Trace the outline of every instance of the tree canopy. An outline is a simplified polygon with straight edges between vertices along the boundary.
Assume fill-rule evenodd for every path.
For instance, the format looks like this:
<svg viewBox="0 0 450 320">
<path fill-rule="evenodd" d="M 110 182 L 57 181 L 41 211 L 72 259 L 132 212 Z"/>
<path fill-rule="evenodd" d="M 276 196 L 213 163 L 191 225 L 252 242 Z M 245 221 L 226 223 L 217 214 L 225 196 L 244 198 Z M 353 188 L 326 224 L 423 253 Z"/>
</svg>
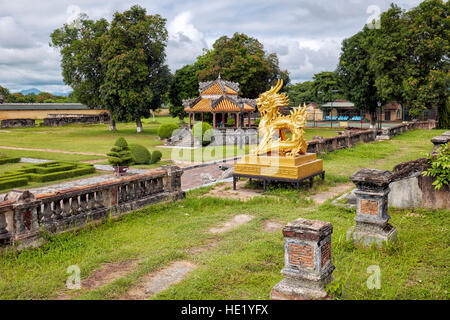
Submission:
<svg viewBox="0 0 450 320">
<path fill-rule="evenodd" d="M 62 65 L 64 82 L 73 88 L 75 96 L 83 103 L 92 108 L 100 108 L 109 110 L 114 120 L 136 120 L 138 132 L 142 131 L 141 117 L 150 117 L 150 109 L 155 110 L 159 108 L 163 102 L 163 98 L 170 81 L 170 73 L 165 61 L 165 51 L 167 40 L 166 20 L 159 15 L 148 15 L 145 9 L 139 6 L 134 6 L 122 13 L 116 12 L 110 24 L 104 18 L 96 21 L 88 19 L 86 15 L 82 15 L 79 20 L 80 28 L 65 24 L 62 28 L 55 30 L 51 35 L 52 45 L 60 49 L 62 57 Z"/>
<path fill-rule="evenodd" d="M 240 93 L 243 97 L 252 98 L 256 98 L 261 93 L 270 88 L 270 86 L 276 83 L 277 78 L 281 78 L 286 85 L 290 82 L 288 70 L 280 71 L 278 58 L 276 54 L 266 54 L 263 45 L 256 39 L 240 33 L 236 33 L 230 38 L 227 36 L 222 36 L 213 44 L 213 48 L 197 59 L 195 65 L 198 69 L 198 75 L 199 81 L 206 81 L 215 80 L 220 73 L 222 78 L 231 81 L 240 83 Z"/>
<path fill-rule="evenodd" d="M 199 92 L 198 91 L 199 87 L 198 80 L 198 68 L 194 65 L 186 65 L 175 72 L 174 78 L 169 88 L 169 97 L 170 103 L 169 110 L 170 114 L 174 117 L 179 117 L 181 121 L 186 115 L 186 113 L 182 104 L 182 100 L 197 97 Z"/>
</svg>

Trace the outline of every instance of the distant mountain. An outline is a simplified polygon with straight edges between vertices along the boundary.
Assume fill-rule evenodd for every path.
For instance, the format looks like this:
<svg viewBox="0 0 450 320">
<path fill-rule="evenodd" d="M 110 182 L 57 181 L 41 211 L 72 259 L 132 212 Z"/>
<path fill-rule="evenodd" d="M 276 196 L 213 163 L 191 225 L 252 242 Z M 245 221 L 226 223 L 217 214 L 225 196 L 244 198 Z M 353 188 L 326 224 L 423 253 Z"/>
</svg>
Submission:
<svg viewBox="0 0 450 320">
<path fill-rule="evenodd" d="M 26 95 L 32 93 L 36 94 L 36 95 L 40 93 L 41 91 L 35 88 L 30 88 L 32 89 L 28 89 L 20 91 L 19 93 L 23 93 L 21 94 Z"/>
<path fill-rule="evenodd" d="M 31 89 L 26 89 L 19 92 L 20 93 L 24 95 L 30 94 L 32 93 L 36 95 L 43 91 L 38 90 L 40 89 L 33 88 L 29 88 Z M 49 92 L 52 94 L 56 96 L 63 96 L 67 97 L 72 91 L 70 92 Z"/>
</svg>

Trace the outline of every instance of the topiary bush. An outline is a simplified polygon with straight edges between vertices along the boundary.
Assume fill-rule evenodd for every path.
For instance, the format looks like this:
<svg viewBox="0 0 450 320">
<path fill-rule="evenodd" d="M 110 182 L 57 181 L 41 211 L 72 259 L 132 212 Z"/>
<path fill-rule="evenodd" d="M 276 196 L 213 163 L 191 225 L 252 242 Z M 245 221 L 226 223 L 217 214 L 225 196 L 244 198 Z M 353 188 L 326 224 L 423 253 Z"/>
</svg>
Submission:
<svg viewBox="0 0 450 320">
<path fill-rule="evenodd" d="M 109 163 L 113 166 L 126 166 L 130 165 L 134 163 L 134 159 L 130 149 L 126 140 L 122 137 L 121 137 L 116 140 L 116 141 L 114 145 L 109 153 L 107 153 Z"/>
<path fill-rule="evenodd" d="M 233 126 L 234 124 L 235 126 L 235 118 L 233 117 L 228 117 L 227 121 L 227 125 Z"/>
<path fill-rule="evenodd" d="M 201 141 L 203 146 L 207 145 L 211 142 L 212 134 L 212 127 L 209 123 L 205 122 L 197 122 L 193 127 L 193 136 L 200 141 Z"/>
<path fill-rule="evenodd" d="M 151 159 L 151 155 L 147 148 L 141 145 L 137 144 L 129 144 L 130 149 L 133 156 L 136 164 L 149 164 Z"/>
<path fill-rule="evenodd" d="M 158 162 L 158 160 L 159 162 L 162 156 L 162 153 L 160 151 L 156 150 L 151 153 L 151 162 L 149 163 L 153 164 Z"/>
<path fill-rule="evenodd" d="M 258 126 L 259 126 L 260 120 L 261 119 L 256 119 L 254 122 L 255 125 Z"/>
<path fill-rule="evenodd" d="M 179 127 L 177 124 L 173 123 L 165 123 L 160 126 L 157 131 L 158 136 L 162 139 L 166 139 L 171 137 L 172 133 L 177 129 L 179 129 Z"/>
</svg>

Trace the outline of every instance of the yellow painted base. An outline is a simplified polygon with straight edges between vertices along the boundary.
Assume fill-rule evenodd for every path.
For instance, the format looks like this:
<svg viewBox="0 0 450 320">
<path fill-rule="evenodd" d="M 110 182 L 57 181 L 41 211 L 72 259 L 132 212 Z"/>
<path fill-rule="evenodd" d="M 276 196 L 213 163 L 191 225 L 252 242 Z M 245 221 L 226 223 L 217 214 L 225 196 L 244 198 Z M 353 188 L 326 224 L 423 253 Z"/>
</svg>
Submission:
<svg viewBox="0 0 450 320">
<path fill-rule="evenodd" d="M 323 160 L 317 158 L 315 153 L 306 153 L 306 154 L 293 157 L 265 156 L 247 155 L 234 165 L 234 173 L 239 174 L 261 176 L 276 177 L 290 179 L 300 179 L 322 171 L 323 169 Z"/>
</svg>

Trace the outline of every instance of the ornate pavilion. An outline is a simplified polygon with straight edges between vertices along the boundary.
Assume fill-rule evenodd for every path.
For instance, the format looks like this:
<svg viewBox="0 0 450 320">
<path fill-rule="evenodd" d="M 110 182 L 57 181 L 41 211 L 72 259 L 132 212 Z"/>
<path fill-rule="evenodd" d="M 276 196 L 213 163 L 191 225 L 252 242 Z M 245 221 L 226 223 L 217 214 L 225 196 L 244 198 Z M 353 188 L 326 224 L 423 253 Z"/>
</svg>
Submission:
<svg viewBox="0 0 450 320">
<path fill-rule="evenodd" d="M 183 100 L 184 110 L 189 114 L 189 128 L 191 128 L 196 114 L 201 114 L 201 121 L 204 121 L 204 113 L 212 113 L 213 117 L 213 127 L 224 127 L 226 120 L 226 116 L 232 115 L 235 119 L 234 123 L 236 128 L 250 127 L 250 122 L 251 114 L 256 111 L 256 100 L 252 99 L 242 98 L 238 96 L 239 88 L 239 83 L 222 80 L 220 76 L 215 81 L 199 82 L 199 88 L 200 96 L 194 99 Z"/>
</svg>

